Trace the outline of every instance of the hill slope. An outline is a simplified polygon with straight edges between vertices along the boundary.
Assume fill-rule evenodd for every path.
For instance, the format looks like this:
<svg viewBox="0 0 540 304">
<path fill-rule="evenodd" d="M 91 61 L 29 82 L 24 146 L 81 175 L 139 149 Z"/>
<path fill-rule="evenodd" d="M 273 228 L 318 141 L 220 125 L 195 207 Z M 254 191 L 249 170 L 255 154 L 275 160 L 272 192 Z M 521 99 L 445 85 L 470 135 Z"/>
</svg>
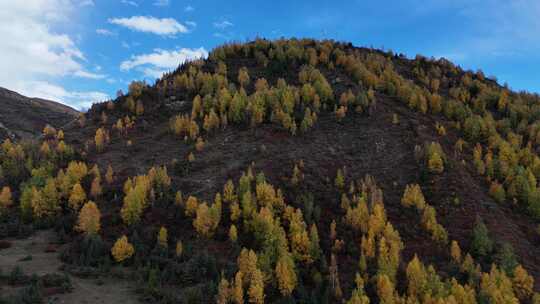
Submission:
<svg viewBox="0 0 540 304">
<path fill-rule="evenodd" d="M 37 98 L 29 98 L 12 91 L 0 87 L 0 139 L 11 138 L 25 138 L 23 139 L 34 138 L 40 134 L 47 123 L 55 127 L 61 127 L 73 120 L 77 117 L 78 111 L 56 102 Z"/>
<path fill-rule="evenodd" d="M 241 303 L 240 296 L 261 304 L 261 291 L 268 303 L 335 303 L 351 299 L 351 303 L 416 303 L 496 303 L 501 297 L 512 303 L 531 303 L 540 299 L 532 293 L 540 289 L 540 238 L 536 229 L 540 215 L 540 196 L 537 180 L 540 176 L 540 159 L 537 154 L 540 135 L 538 96 L 513 92 L 478 72 L 465 71 L 444 59 L 408 58 L 395 54 L 336 42 L 292 39 L 275 41 L 259 40 L 244 44 L 230 44 L 215 49 L 207 60 L 187 63 L 151 85 L 134 81 L 127 95 L 110 102 L 94 105 L 81 120 L 65 129 L 65 140 L 77 153 L 66 153 L 62 139 L 51 137 L 45 143 L 56 152 L 42 153 L 34 163 L 48 161 L 63 169 L 72 160 L 83 160 L 87 165 L 71 163 L 68 169 L 48 175 L 49 184 L 33 176 L 22 189 L 30 199 L 57 186 L 59 200 L 51 207 L 36 207 L 28 211 L 39 224 L 52 218 L 70 246 L 62 256 L 68 268 L 107 266 L 111 257 L 120 263 L 125 252 L 128 266 L 138 275 L 146 298 L 167 303 Z M 99 237 L 80 235 L 81 219 L 96 219 L 95 213 L 76 212 L 87 199 L 79 200 L 81 189 L 95 202 L 101 216 Z M 7 174 L 5 183 L 15 189 L 21 184 Z M 130 256 L 128 246 L 118 240 L 124 235 L 135 248 Z M 80 224 L 74 229 L 76 216 Z"/>
</svg>

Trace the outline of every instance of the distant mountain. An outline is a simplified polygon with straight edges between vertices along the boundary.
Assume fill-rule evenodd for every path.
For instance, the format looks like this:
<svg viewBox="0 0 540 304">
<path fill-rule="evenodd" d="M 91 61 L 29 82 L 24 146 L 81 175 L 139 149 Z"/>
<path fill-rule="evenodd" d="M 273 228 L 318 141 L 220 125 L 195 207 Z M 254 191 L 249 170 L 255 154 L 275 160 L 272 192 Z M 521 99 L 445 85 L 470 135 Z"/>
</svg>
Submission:
<svg viewBox="0 0 540 304">
<path fill-rule="evenodd" d="M 9 137 L 12 138 L 24 139 L 33 138 L 40 135 L 45 125 L 49 124 L 57 128 L 61 127 L 75 119 L 79 112 L 72 108 L 53 101 L 43 99 L 26 97 L 10 90 L 0 87 L 0 139 L 2 140 Z"/>
</svg>

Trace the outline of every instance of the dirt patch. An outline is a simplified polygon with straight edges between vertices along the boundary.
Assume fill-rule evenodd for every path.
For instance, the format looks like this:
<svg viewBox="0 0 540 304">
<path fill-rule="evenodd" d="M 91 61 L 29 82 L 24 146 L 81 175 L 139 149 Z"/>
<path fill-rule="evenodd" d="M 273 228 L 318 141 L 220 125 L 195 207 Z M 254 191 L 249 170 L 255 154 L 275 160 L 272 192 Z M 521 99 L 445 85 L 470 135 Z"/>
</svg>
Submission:
<svg viewBox="0 0 540 304">
<path fill-rule="evenodd" d="M 30 237 L 25 239 L 16 239 L 4 241 L 11 243 L 10 247 L 0 251 L 0 268 L 5 272 L 10 272 L 15 266 L 20 266 L 24 273 L 29 275 L 36 274 L 40 276 L 53 273 L 64 273 L 60 270 L 63 263 L 57 258 L 62 248 L 56 244 L 56 236 L 54 232 L 50 230 L 39 231 Z M 112 304 L 121 303 L 127 304 L 140 303 L 136 294 L 133 282 L 125 280 L 109 278 L 91 279 L 85 279 L 73 276 L 68 274 L 74 290 L 70 293 L 47 296 L 46 303 L 71 303 L 75 304 L 94 303 Z M 2 291 L 11 294 L 18 289 L 7 286 L 0 286 Z"/>
</svg>

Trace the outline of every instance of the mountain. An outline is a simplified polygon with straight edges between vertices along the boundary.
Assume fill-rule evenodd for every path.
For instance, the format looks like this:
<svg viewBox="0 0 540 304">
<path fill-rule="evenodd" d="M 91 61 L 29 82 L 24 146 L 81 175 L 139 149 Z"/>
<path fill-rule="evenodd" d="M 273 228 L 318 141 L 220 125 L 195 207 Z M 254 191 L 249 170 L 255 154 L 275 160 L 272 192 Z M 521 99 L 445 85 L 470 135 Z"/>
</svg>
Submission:
<svg viewBox="0 0 540 304">
<path fill-rule="evenodd" d="M 35 138 L 41 134 L 43 129 L 47 124 L 59 128 L 74 120 L 79 114 L 79 112 L 68 106 L 56 102 L 43 99 L 26 97 L 4 88 L 0 88 L 0 139 L 11 138 L 17 138 L 24 139 Z"/>
<path fill-rule="evenodd" d="M 94 105 L 79 121 L 64 128 L 65 138 L 50 136 L 41 143 L 39 157 L 27 152 L 35 168 L 56 168 L 39 175 L 14 168 L 8 152 L 0 153 L 5 185 L 22 191 L 13 195 L 21 200 L 21 208 L 7 208 L 12 222 L 21 217 L 38 227 L 54 226 L 67 244 L 61 258 L 69 272 L 102 275 L 113 263 L 125 265 L 123 277 L 138 277 L 137 285 L 148 302 L 179 303 L 243 303 L 243 299 L 258 303 L 340 303 L 480 303 L 536 303 L 540 289 L 540 191 L 537 180 L 540 176 L 540 122 L 540 96 L 511 90 L 480 71 L 466 71 L 447 60 L 418 56 L 413 59 L 400 54 L 328 40 L 295 39 L 269 40 L 259 39 L 245 43 L 232 43 L 213 49 L 208 59 L 189 62 L 151 84 L 133 81 L 127 94 L 109 102 Z M 58 199 L 39 204 L 41 197 L 49 197 L 57 191 Z"/>
</svg>

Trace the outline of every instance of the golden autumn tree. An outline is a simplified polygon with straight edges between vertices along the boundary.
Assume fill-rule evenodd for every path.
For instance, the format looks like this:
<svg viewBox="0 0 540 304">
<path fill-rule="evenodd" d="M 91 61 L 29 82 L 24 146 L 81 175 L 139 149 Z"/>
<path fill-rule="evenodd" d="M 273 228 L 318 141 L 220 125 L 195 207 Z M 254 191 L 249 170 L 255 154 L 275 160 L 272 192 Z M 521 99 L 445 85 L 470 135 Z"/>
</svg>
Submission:
<svg viewBox="0 0 540 304">
<path fill-rule="evenodd" d="M 175 250 L 175 254 L 177 258 L 178 258 L 182 257 L 183 251 L 183 244 L 181 240 L 178 240 L 176 244 Z"/>
<path fill-rule="evenodd" d="M 244 87 L 249 84 L 250 80 L 250 77 L 248 71 L 246 67 L 243 67 L 239 69 L 238 76 L 238 81 L 241 87 Z"/>
<path fill-rule="evenodd" d="M 199 205 L 197 198 L 193 196 L 189 196 L 186 201 L 185 214 L 187 216 L 192 216 L 196 214 L 198 207 L 198 203 Z"/>
<path fill-rule="evenodd" d="M 236 242 L 238 238 L 238 234 L 236 226 L 234 224 L 230 226 L 229 233 L 229 238 L 231 242 L 236 243 Z"/>
<path fill-rule="evenodd" d="M 92 198 L 97 199 L 103 192 L 101 185 L 101 178 L 98 176 L 96 176 L 93 180 L 92 185 L 91 183 L 90 195 Z"/>
<path fill-rule="evenodd" d="M 109 186 L 110 185 L 114 182 L 114 173 L 113 169 L 111 165 L 108 165 L 107 170 L 105 176 L 105 180 Z"/>
<path fill-rule="evenodd" d="M 419 299 L 423 292 L 428 281 L 427 274 L 425 270 L 424 266 L 415 254 L 413 259 L 409 263 L 406 269 L 406 273 L 408 285 L 408 295 L 414 298 Z"/>
<path fill-rule="evenodd" d="M 460 266 L 462 257 L 461 250 L 457 241 L 453 240 L 451 243 L 451 247 L 450 251 L 452 259 L 458 266 L 459 264 Z"/>
<path fill-rule="evenodd" d="M 240 271 L 238 271 L 235 276 L 234 281 L 231 292 L 231 296 L 233 303 L 238 304 L 244 304 L 244 297 L 243 280 L 244 274 Z"/>
<path fill-rule="evenodd" d="M 275 269 L 276 277 L 278 282 L 278 286 L 281 294 L 286 297 L 290 296 L 295 288 L 297 283 L 297 279 L 295 269 L 294 261 L 290 255 L 291 254 L 282 254 L 277 263 Z"/>
<path fill-rule="evenodd" d="M 345 185 L 345 180 L 344 175 L 342 169 L 338 169 L 336 175 L 334 183 L 337 188 L 341 190 L 344 189 Z"/>
<path fill-rule="evenodd" d="M 98 128 L 96 131 L 95 138 L 94 138 L 96 149 L 98 152 L 102 152 L 104 148 L 106 141 L 106 131 L 102 128 Z"/>
<path fill-rule="evenodd" d="M 69 197 L 69 205 L 71 209 L 75 210 L 79 210 L 80 207 L 85 200 L 86 202 L 86 194 L 80 183 L 76 183 L 73 187 L 71 193 Z"/>
<path fill-rule="evenodd" d="M 228 280 L 222 275 L 222 277 L 218 286 L 218 292 L 216 302 L 218 304 L 226 304 L 230 303 L 231 297 L 231 290 L 230 285 Z"/>
<path fill-rule="evenodd" d="M 429 156 L 428 163 L 428 168 L 430 172 L 435 173 L 442 173 L 444 170 L 444 164 L 443 160 L 441 156 L 438 152 L 434 152 Z"/>
<path fill-rule="evenodd" d="M 263 304 L 264 302 L 265 297 L 264 290 L 264 279 L 263 274 L 260 269 L 256 269 L 252 275 L 250 285 L 248 291 L 249 301 L 250 303 L 259 304 Z"/>
<path fill-rule="evenodd" d="M 89 236 L 98 234 L 100 230 L 100 224 L 101 214 L 97 206 L 93 201 L 89 201 L 82 207 L 79 213 L 76 229 L 77 230 L 82 232 Z"/>
<path fill-rule="evenodd" d="M 157 239 L 157 244 L 162 248 L 167 248 L 168 246 L 168 232 L 166 228 L 162 226 L 159 231 Z"/>
<path fill-rule="evenodd" d="M 135 251 L 133 246 L 128 240 L 127 236 L 124 235 L 118 239 L 115 243 L 111 250 L 111 252 L 116 262 L 122 262 L 128 259 L 133 255 Z"/>
<path fill-rule="evenodd" d="M 6 186 L 4 186 L 1 191 L 0 194 L 0 213 L 1 215 L 2 211 L 10 207 L 13 203 L 12 199 L 12 195 L 10 187 Z"/>
<path fill-rule="evenodd" d="M 425 207 L 426 206 L 426 202 L 420 187 L 418 184 L 414 184 L 410 185 L 407 185 L 404 192 L 403 196 L 401 200 L 401 204 L 406 207 L 410 207 L 415 206 L 418 210 L 422 211 Z"/>
<path fill-rule="evenodd" d="M 519 264 L 515 269 L 513 275 L 513 288 L 516 295 L 521 301 L 525 301 L 530 298 L 533 294 L 534 278 L 528 274 L 526 270 Z"/>
<path fill-rule="evenodd" d="M 376 282 L 377 294 L 379 298 L 379 303 L 384 304 L 392 304 L 396 303 L 395 298 L 395 292 L 394 285 L 390 279 L 385 275 L 384 274 L 382 275 L 378 275 L 376 279 Z"/>
</svg>

